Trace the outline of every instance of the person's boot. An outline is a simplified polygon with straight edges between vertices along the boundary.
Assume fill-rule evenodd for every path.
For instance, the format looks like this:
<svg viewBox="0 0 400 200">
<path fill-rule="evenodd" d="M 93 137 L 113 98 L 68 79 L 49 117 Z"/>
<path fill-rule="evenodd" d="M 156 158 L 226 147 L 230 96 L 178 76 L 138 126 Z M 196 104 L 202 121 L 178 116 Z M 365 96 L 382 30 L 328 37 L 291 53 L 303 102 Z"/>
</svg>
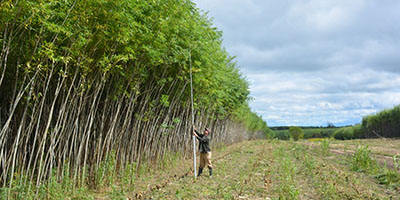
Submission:
<svg viewBox="0 0 400 200">
<path fill-rule="evenodd" d="M 198 175 L 196 176 L 200 176 L 203 170 L 204 169 L 199 167 Z"/>
<path fill-rule="evenodd" d="M 213 169 L 214 168 L 209 167 L 209 171 L 210 177 L 212 177 Z"/>
</svg>

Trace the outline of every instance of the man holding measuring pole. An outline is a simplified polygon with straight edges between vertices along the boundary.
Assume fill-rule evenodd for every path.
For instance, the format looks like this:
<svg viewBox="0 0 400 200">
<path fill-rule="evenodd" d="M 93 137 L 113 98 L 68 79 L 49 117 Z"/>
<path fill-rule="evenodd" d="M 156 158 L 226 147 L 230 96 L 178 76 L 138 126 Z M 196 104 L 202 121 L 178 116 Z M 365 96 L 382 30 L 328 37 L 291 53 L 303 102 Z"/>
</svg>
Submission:
<svg viewBox="0 0 400 200">
<path fill-rule="evenodd" d="M 200 164 L 198 174 L 197 176 L 200 176 L 206 164 L 208 166 L 210 177 L 212 176 L 212 169 L 211 158 L 210 139 L 208 135 L 210 134 L 210 130 L 207 128 L 206 127 L 203 133 L 205 134 L 200 134 L 196 129 L 193 125 L 193 134 L 199 141 L 200 162 Z"/>
</svg>

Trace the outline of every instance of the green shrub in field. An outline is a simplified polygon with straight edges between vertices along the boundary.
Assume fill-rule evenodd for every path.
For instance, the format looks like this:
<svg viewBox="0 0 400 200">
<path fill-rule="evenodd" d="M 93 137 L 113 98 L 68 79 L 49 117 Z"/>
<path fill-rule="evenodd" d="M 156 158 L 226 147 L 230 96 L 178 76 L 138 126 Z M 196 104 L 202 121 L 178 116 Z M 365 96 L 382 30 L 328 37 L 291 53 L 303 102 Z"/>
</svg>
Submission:
<svg viewBox="0 0 400 200">
<path fill-rule="evenodd" d="M 300 139 L 303 139 L 304 138 L 304 134 L 302 129 L 299 127 L 290 127 L 289 129 L 289 133 L 292 138 L 296 141 Z"/>
<path fill-rule="evenodd" d="M 325 139 L 321 141 L 320 144 L 321 149 L 323 154 L 325 155 L 329 155 L 330 149 L 330 141 L 327 139 Z"/>
<path fill-rule="evenodd" d="M 351 166 L 352 170 L 360 172 L 367 172 L 376 169 L 377 165 L 376 161 L 372 159 L 371 154 L 371 150 L 368 149 L 368 146 L 359 146 L 354 154 L 352 159 Z"/>
</svg>

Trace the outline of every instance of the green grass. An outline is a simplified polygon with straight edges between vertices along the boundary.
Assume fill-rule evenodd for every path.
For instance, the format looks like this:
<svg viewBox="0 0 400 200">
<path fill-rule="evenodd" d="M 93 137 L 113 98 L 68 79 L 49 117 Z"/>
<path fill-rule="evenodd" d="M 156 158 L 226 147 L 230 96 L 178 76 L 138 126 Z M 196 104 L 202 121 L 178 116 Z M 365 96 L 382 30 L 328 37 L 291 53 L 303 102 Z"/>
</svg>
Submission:
<svg viewBox="0 0 400 200">
<path fill-rule="evenodd" d="M 381 199 L 400 198 L 398 191 L 394 185 L 384 184 L 385 179 L 396 181 L 397 172 L 391 171 L 384 172 L 388 169 L 378 164 L 376 172 L 381 172 L 381 180 L 371 171 L 357 171 L 352 168 L 357 165 L 361 168 L 369 168 L 365 162 L 368 156 L 364 150 L 360 150 L 359 154 L 347 156 L 329 153 L 331 140 L 322 141 L 319 146 L 314 147 L 291 141 L 270 140 L 272 141 L 257 141 L 245 142 L 220 152 L 215 152 L 214 156 L 226 154 L 214 163 L 215 173 L 213 178 L 208 177 L 207 172 L 196 180 L 189 176 L 170 182 L 165 186 L 149 193 L 144 197 L 158 199 L 263 199 L 267 198 L 274 199 Z"/>
<path fill-rule="evenodd" d="M 94 199 L 94 196 L 90 193 L 88 188 L 83 186 L 82 187 L 78 187 L 72 184 L 72 182 L 68 176 L 65 176 L 62 181 L 57 179 L 54 172 L 47 182 L 43 184 L 37 188 L 33 183 L 27 181 L 26 177 L 16 175 L 19 181 L 17 182 L 9 188 L 0 188 L 0 199 L 24 199 L 28 200 L 41 199 L 64 199 L 67 197 L 70 199 Z M 65 168 L 63 173 L 67 173 Z"/>
</svg>

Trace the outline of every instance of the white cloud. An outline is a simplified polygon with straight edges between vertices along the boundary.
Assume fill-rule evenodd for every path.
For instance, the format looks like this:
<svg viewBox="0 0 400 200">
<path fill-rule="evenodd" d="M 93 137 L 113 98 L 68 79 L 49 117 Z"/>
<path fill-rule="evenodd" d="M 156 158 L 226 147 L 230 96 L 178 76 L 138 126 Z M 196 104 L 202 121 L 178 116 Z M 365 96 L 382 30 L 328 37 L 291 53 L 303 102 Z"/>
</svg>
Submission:
<svg viewBox="0 0 400 200">
<path fill-rule="evenodd" d="M 340 124 L 349 124 L 359 122 L 363 116 L 400 104 L 400 27 L 400 23 L 396 23 L 400 18 L 400 1 L 394 0 L 381 1 L 363 0 L 283 0 L 279 1 L 261 0 L 195 0 L 200 8 L 209 12 L 209 16 L 213 17 L 216 26 L 223 30 L 224 44 L 230 54 L 236 56 L 238 64 L 251 83 L 251 95 L 256 99 L 249 104 L 257 112 L 271 125 L 324 125 L 328 122 Z"/>
<path fill-rule="evenodd" d="M 379 72 L 366 69 L 357 72 L 353 72 L 346 74 L 339 70 L 337 74 L 328 71 L 299 73 L 281 73 L 271 72 L 265 75 L 261 74 L 247 74 L 253 80 L 253 84 L 251 88 L 252 93 L 256 98 L 250 105 L 261 114 L 267 122 L 277 125 L 325 125 L 327 121 L 340 124 L 347 123 L 355 123 L 359 122 L 363 116 L 373 113 L 400 103 L 400 75 L 383 72 Z"/>
<path fill-rule="evenodd" d="M 364 1 L 360 0 L 354 0 L 350 1 L 344 0 L 329 1 L 311 0 L 304 0 L 302 1 L 295 1 L 290 7 L 289 11 L 289 15 L 294 19 L 303 20 L 306 26 L 313 31 L 334 31 L 338 29 L 347 27 L 351 25 L 354 21 L 357 15 L 364 5 Z"/>
</svg>

